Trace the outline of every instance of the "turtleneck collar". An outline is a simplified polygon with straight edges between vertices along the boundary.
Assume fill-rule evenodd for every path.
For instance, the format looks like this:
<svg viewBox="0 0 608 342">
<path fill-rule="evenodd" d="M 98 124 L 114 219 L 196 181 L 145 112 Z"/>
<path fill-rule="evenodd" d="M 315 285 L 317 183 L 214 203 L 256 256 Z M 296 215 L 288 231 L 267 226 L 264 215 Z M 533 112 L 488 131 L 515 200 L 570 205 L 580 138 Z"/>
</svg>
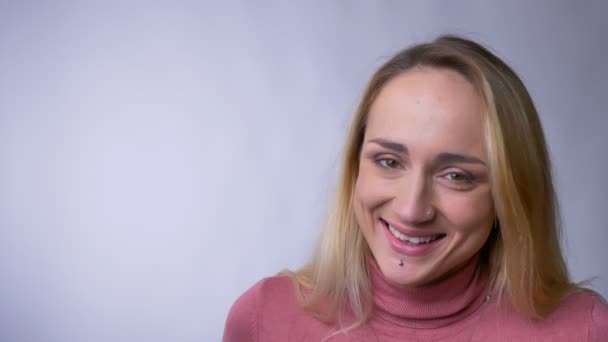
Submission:
<svg viewBox="0 0 608 342">
<path fill-rule="evenodd" d="M 368 262 L 373 294 L 374 308 L 374 316 L 400 326 L 412 328 L 438 328 L 462 320 L 467 317 L 479 307 L 487 294 L 488 288 L 488 275 L 485 269 L 479 266 L 477 257 L 466 267 L 440 282 L 429 286 L 412 288 L 402 287 L 392 284 L 385 278 L 373 257 L 369 257 Z"/>
</svg>

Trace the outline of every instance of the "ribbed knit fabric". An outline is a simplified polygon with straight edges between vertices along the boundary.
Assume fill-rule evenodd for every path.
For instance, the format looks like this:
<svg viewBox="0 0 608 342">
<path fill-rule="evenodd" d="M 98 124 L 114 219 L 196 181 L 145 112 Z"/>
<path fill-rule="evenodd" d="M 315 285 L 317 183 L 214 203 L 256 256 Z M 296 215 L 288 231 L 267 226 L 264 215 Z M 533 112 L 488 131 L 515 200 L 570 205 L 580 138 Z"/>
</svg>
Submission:
<svg viewBox="0 0 608 342">
<path fill-rule="evenodd" d="M 384 278 L 376 264 L 371 260 L 369 266 L 373 289 L 374 309 L 372 317 L 366 324 L 347 333 L 338 333 L 326 341 L 380 341 L 385 342 L 408 341 L 567 341 L 608 342 L 608 306 L 600 296 L 590 291 L 580 291 L 564 299 L 559 308 L 543 321 L 532 321 L 525 319 L 515 312 L 506 298 L 493 298 L 488 302 L 484 301 L 488 291 L 488 277 L 485 271 L 472 264 L 436 285 L 423 288 L 405 289 L 393 285 Z M 296 299 L 292 281 L 288 277 L 278 276 L 263 279 L 239 297 L 231 309 L 226 322 L 223 342 L 321 341 L 340 329 L 339 323 L 326 324 L 316 319 L 302 309 Z M 352 323 L 346 319 L 342 326 Z"/>
<path fill-rule="evenodd" d="M 429 329 L 442 327 L 462 320 L 469 316 L 481 306 L 488 291 L 488 274 L 477 267 L 477 263 L 471 263 L 464 269 L 450 277 L 435 285 L 426 287 L 406 288 L 393 285 L 384 278 L 374 259 L 370 258 L 368 263 L 370 270 L 376 316 L 396 325 L 411 328 Z"/>
</svg>

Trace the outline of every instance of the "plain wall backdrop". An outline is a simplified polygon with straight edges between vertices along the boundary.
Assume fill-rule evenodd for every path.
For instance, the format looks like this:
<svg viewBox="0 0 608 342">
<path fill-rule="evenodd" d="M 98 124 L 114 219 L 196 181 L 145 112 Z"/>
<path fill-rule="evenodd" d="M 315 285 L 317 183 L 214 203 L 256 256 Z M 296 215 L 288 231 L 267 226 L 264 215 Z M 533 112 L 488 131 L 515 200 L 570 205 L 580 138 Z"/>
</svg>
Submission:
<svg viewBox="0 0 608 342">
<path fill-rule="evenodd" d="M 592 287 L 608 296 L 608 226 L 604 216 L 608 211 L 608 119 L 606 111 L 607 3 L 600 1 L 546 1 L 121 1 L 0 1 L 0 341 L 102 342 L 113 341 L 220 341 L 227 312 L 237 296 L 263 277 L 303 264 L 310 254 L 334 186 L 345 133 L 357 100 L 374 69 L 399 49 L 446 32 L 462 34 L 488 45 L 521 75 L 537 105 L 551 150 L 562 210 L 566 256 L 575 281 L 598 275 Z"/>
</svg>

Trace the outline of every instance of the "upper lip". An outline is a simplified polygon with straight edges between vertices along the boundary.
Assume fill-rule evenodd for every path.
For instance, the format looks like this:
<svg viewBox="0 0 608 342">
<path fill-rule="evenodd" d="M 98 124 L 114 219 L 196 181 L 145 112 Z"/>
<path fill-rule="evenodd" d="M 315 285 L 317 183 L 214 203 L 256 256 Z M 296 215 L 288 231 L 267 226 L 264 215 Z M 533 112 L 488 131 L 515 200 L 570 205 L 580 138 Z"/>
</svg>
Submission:
<svg viewBox="0 0 608 342">
<path fill-rule="evenodd" d="M 429 230 L 419 231 L 421 230 L 415 230 L 401 226 L 385 219 L 384 218 L 380 218 L 380 220 L 384 223 L 388 224 L 395 229 L 405 235 L 411 237 L 419 237 L 423 238 L 428 237 L 434 237 L 438 235 L 445 235 L 445 233 L 438 232 Z"/>
</svg>

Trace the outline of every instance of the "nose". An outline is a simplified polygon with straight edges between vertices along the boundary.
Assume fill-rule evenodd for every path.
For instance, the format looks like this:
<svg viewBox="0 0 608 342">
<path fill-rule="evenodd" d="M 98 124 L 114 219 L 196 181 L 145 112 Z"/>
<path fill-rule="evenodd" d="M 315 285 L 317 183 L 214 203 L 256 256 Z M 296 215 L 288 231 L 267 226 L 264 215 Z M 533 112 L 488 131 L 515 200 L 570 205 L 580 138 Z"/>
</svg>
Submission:
<svg viewBox="0 0 608 342">
<path fill-rule="evenodd" d="M 433 219 L 435 215 L 435 208 L 433 207 L 431 199 L 432 195 L 432 185 L 424 173 L 411 170 L 409 174 L 403 177 L 400 183 L 396 188 L 392 202 L 393 211 L 402 223 L 413 226 L 422 224 Z"/>
</svg>

